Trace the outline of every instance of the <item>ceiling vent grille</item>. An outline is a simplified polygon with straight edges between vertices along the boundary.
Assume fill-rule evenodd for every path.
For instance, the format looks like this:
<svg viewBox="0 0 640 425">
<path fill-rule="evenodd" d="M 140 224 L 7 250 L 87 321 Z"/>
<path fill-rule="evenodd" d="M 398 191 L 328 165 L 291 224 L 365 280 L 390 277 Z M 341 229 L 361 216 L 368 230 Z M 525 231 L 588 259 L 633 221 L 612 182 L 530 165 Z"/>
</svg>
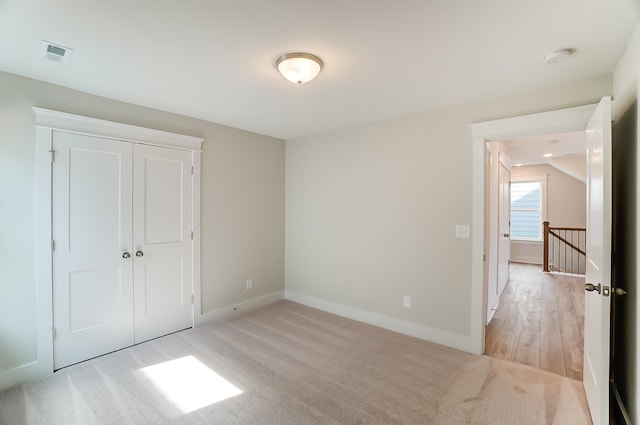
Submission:
<svg viewBox="0 0 640 425">
<path fill-rule="evenodd" d="M 47 60 L 58 63 L 67 63 L 69 60 L 73 51 L 73 49 L 63 46 L 59 44 L 50 42 L 45 40 L 42 40 L 41 48 L 43 56 Z"/>
</svg>

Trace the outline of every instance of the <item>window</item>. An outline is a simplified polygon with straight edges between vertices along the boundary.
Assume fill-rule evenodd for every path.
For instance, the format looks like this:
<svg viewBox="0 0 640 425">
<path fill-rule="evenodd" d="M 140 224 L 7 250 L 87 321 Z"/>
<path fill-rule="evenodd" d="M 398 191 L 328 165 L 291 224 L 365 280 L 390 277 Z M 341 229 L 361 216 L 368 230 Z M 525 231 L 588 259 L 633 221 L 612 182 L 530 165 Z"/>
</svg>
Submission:
<svg viewBox="0 0 640 425">
<path fill-rule="evenodd" d="M 546 177 L 542 178 L 530 178 L 521 180 L 514 178 L 511 183 L 511 214 L 510 231 L 511 239 L 522 240 L 542 241 L 542 222 L 546 215 L 545 206 L 546 184 Z"/>
</svg>

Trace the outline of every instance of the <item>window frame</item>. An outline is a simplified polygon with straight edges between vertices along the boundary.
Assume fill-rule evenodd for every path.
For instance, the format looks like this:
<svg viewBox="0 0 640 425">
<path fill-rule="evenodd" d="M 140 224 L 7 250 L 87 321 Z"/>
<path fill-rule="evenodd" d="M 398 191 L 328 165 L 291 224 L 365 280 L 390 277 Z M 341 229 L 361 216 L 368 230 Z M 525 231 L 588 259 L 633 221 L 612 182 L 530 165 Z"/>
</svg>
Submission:
<svg viewBox="0 0 640 425">
<path fill-rule="evenodd" d="M 527 238 L 510 236 L 511 240 L 516 242 L 535 243 L 542 243 L 544 238 L 543 231 L 543 222 L 547 220 L 547 192 L 548 174 L 541 175 L 527 176 L 526 175 L 520 176 L 511 176 L 510 197 L 510 219 L 511 221 L 512 207 L 511 209 L 512 201 L 511 197 L 512 189 L 512 184 L 515 182 L 521 183 L 534 182 L 539 182 L 541 191 L 540 197 L 541 197 L 540 213 L 541 219 L 539 225 L 539 238 Z"/>
</svg>

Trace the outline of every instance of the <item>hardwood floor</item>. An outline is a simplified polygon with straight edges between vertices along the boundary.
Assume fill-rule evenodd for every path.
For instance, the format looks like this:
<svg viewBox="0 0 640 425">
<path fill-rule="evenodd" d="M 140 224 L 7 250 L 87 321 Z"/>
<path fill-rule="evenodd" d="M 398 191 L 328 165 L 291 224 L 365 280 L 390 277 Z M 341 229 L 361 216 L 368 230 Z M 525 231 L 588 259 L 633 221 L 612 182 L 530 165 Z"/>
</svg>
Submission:
<svg viewBox="0 0 640 425">
<path fill-rule="evenodd" d="M 541 266 L 517 263 L 512 263 L 510 267 L 510 279 L 501 297 L 498 308 L 486 329 L 485 351 L 487 355 L 495 358 L 514 361 L 582 381 L 583 365 L 584 292 L 584 277 L 545 273 L 541 272 Z"/>
</svg>

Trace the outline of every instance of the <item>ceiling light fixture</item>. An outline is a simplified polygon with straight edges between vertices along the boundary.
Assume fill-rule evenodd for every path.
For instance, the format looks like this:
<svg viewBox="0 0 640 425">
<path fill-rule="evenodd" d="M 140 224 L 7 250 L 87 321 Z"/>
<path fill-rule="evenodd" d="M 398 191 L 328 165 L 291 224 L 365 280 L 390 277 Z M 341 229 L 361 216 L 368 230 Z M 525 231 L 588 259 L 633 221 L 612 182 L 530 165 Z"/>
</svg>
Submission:
<svg viewBox="0 0 640 425">
<path fill-rule="evenodd" d="M 552 52 L 546 55 L 544 59 L 546 63 L 553 64 L 563 61 L 576 52 L 576 49 L 571 48 L 567 48 Z"/>
<path fill-rule="evenodd" d="M 288 80 L 296 84 L 302 84 L 312 80 L 318 75 L 323 66 L 322 60 L 318 57 L 309 53 L 295 52 L 293 53 L 287 53 L 280 56 L 275 60 L 275 66 L 282 75 Z"/>
<path fill-rule="evenodd" d="M 543 154 L 543 156 L 549 158 L 547 157 L 551 157 L 554 155 L 551 153 L 547 153 Z"/>
</svg>

